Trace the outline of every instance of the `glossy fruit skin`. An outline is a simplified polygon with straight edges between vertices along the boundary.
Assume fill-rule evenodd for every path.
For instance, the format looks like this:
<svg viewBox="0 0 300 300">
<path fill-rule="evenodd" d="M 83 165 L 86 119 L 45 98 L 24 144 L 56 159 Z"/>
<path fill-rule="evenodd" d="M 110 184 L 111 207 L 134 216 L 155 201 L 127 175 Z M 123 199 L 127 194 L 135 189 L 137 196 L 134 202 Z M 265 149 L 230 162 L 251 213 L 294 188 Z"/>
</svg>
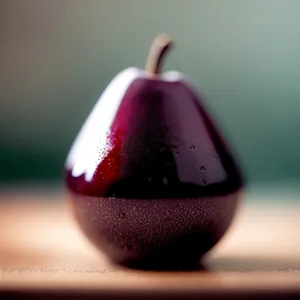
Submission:
<svg viewBox="0 0 300 300">
<path fill-rule="evenodd" d="M 129 83 L 120 99 L 115 113 L 111 117 L 109 130 L 105 134 L 105 143 L 95 143 L 97 150 L 88 162 L 94 171 L 87 177 L 88 169 L 74 175 L 76 158 L 66 165 L 66 183 L 71 196 L 75 215 L 82 230 L 89 239 L 115 262 L 126 264 L 148 262 L 159 265 L 164 262 L 170 265 L 179 260 L 194 262 L 214 246 L 223 235 L 229 226 L 235 213 L 243 183 L 239 170 L 228 148 L 222 139 L 203 104 L 194 91 L 187 83 L 181 80 L 171 82 L 143 77 L 136 77 Z"/>
</svg>

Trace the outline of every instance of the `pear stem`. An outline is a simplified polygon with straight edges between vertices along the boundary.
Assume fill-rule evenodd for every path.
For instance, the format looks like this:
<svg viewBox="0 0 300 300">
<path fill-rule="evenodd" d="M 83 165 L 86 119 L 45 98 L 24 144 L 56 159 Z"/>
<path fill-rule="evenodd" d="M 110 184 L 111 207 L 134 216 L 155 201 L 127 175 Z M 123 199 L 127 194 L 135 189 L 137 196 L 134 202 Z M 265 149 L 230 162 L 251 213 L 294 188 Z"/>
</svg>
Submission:
<svg viewBox="0 0 300 300">
<path fill-rule="evenodd" d="M 145 71 L 150 75 L 155 76 L 153 75 L 158 75 L 160 74 L 162 62 L 165 56 L 165 55 L 171 47 L 173 43 L 170 37 L 166 34 L 159 34 L 154 40 L 150 49 L 145 68 Z"/>
</svg>

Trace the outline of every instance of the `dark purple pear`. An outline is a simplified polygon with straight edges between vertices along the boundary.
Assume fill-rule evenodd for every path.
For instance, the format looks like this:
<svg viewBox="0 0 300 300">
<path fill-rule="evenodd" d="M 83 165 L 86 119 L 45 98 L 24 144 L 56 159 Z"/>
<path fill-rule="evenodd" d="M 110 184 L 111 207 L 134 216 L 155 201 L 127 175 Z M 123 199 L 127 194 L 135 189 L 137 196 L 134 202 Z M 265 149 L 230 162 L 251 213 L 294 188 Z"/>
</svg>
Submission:
<svg viewBox="0 0 300 300">
<path fill-rule="evenodd" d="M 100 98 L 82 128 L 71 149 L 66 162 L 66 182 L 78 223 L 88 239 L 114 262 L 130 265 L 149 265 L 154 268 L 164 267 L 171 268 L 177 265 L 192 265 L 218 242 L 229 226 L 234 216 L 243 184 L 240 172 L 227 145 L 226 145 L 204 105 L 186 76 L 174 71 L 160 74 L 160 67 L 163 56 L 171 45 L 170 39 L 165 35 L 160 35 L 155 40 L 151 49 L 145 71 L 134 68 L 125 69 L 113 79 Z"/>
</svg>

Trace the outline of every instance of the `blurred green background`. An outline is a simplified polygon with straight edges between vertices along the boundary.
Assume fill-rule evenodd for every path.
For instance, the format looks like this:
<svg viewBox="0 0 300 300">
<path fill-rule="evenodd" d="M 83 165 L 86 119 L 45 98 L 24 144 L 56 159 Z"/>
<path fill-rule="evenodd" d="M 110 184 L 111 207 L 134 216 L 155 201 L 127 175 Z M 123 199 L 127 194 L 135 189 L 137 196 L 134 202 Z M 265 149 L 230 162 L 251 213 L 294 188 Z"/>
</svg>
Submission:
<svg viewBox="0 0 300 300">
<path fill-rule="evenodd" d="M 0 0 L 0 183 L 12 182 L 61 180 L 62 167 L 70 146 L 82 124 L 103 90 L 113 77 L 121 70 L 129 66 L 137 66 L 143 68 L 149 47 L 156 34 L 166 31 L 175 39 L 176 47 L 166 60 L 165 69 L 176 69 L 189 75 L 199 88 L 238 155 L 245 173 L 250 184 L 300 182 L 300 89 L 300 0 L 115 0 Z"/>
</svg>

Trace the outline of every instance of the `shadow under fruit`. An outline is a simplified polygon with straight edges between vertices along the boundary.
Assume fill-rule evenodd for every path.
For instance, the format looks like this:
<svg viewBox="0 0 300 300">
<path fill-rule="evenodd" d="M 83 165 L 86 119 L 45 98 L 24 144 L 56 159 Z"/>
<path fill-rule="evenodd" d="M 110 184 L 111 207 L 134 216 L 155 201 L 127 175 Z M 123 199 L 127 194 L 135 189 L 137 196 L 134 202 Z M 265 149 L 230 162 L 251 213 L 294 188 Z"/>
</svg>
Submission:
<svg viewBox="0 0 300 300">
<path fill-rule="evenodd" d="M 154 268 L 166 266 L 170 268 L 176 265 L 192 265 L 218 242 L 229 226 L 234 216 L 242 186 L 242 180 L 238 167 L 204 105 L 187 78 L 178 72 L 172 71 L 160 75 L 162 58 L 171 45 L 171 40 L 165 35 L 160 35 L 155 40 L 151 48 L 145 71 L 134 68 L 124 70 L 114 78 L 102 95 L 83 126 L 72 147 L 66 161 L 66 184 L 70 193 L 76 218 L 81 228 L 90 241 L 105 253 L 114 262 L 129 265 L 149 265 Z"/>
</svg>

